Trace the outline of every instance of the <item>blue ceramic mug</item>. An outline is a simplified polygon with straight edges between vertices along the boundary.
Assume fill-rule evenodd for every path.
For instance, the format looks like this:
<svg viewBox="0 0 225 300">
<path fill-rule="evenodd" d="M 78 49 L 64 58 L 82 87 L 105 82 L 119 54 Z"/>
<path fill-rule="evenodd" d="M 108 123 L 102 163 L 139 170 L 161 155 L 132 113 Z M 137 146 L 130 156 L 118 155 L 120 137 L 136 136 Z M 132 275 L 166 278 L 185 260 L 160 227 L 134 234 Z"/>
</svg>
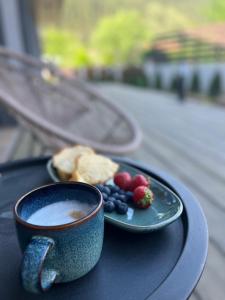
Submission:
<svg viewBox="0 0 225 300">
<path fill-rule="evenodd" d="M 14 209 L 14 213 L 18 238 L 22 252 L 24 252 L 21 269 L 22 283 L 25 289 L 31 292 L 38 292 L 45 291 L 51 287 L 54 283 L 72 281 L 84 275 L 92 269 L 98 261 L 100 257 L 103 243 L 104 223 L 103 201 L 101 194 L 98 189 L 90 185 L 82 183 L 57 183 L 44 186 L 36 189 L 28 193 L 18 200 Z M 91 208 L 88 214 L 75 221 L 69 223 L 50 226 L 48 225 L 35 225 L 28 222 L 28 219 L 37 212 L 48 205 L 54 204 L 55 210 L 59 202 L 76 199 L 80 202 L 88 204 Z M 49 212 L 49 218 L 53 216 Z"/>
</svg>

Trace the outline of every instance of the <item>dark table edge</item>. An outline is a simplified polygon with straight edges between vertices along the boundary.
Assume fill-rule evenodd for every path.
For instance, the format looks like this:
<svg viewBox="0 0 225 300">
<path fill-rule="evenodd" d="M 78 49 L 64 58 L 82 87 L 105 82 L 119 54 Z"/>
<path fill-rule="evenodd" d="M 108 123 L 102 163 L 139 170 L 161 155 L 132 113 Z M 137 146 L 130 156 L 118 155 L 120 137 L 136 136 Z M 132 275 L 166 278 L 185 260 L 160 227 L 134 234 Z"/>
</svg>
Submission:
<svg viewBox="0 0 225 300">
<path fill-rule="evenodd" d="M 176 179 L 166 173 L 142 162 L 138 162 L 128 158 L 112 156 L 111 157 L 119 162 L 124 162 L 138 168 L 143 171 L 148 173 L 163 183 L 176 193 L 182 200 L 184 207 L 184 211 L 182 218 L 187 231 L 186 241 L 184 245 L 183 251 L 174 268 L 172 273 L 166 278 L 154 292 L 147 296 L 145 300 L 176 300 L 188 299 L 198 282 L 204 269 L 208 250 L 208 231 L 206 219 L 201 207 L 196 199 L 184 185 Z M 0 164 L 0 172 L 6 168 L 7 169 L 24 166 L 31 164 L 40 164 L 50 158 L 48 155 L 44 157 L 24 159 Z"/>
</svg>

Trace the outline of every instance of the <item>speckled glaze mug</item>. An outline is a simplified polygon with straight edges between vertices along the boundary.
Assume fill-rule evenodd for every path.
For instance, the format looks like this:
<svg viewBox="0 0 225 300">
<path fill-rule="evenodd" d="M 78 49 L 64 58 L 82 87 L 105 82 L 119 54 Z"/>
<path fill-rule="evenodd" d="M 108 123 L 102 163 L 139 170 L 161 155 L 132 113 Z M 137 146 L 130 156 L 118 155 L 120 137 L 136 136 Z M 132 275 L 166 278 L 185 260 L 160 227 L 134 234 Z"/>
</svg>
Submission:
<svg viewBox="0 0 225 300">
<path fill-rule="evenodd" d="M 90 185 L 82 183 L 68 183 L 59 183 L 47 185 L 36 189 L 26 194 L 16 202 L 14 213 L 18 238 L 21 249 L 24 253 L 21 268 L 21 272 L 22 284 L 27 291 L 34 292 L 42 292 L 47 290 L 55 283 L 72 281 L 84 275 L 94 267 L 100 258 L 103 243 L 104 225 L 104 221 L 103 202 L 101 194 L 98 189 Z M 84 217 L 70 223 L 53 226 L 44 226 L 34 225 L 27 222 L 28 218 L 35 212 L 45 206 L 56 202 L 77 199 L 89 204 L 93 204 L 93 209 Z"/>
</svg>

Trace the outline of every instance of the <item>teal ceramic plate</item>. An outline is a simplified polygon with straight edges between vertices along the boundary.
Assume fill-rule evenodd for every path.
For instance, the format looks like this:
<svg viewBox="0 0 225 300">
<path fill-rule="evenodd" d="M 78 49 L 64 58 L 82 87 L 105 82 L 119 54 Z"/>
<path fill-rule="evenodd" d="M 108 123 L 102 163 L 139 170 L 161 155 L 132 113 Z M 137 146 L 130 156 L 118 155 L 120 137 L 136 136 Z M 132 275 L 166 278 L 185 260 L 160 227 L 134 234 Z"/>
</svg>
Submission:
<svg viewBox="0 0 225 300">
<path fill-rule="evenodd" d="M 157 180 L 151 177 L 135 168 L 132 167 L 127 164 L 120 164 L 120 171 L 127 171 L 133 176 L 137 174 L 142 174 L 150 178 L 151 184 L 151 188 L 154 194 L 154 199 L 153 203 L 150 208 L 146 209 L 139 209 L 135 208 L 130 205 L 128 211 L 126 215 L 120 215 L 115 212 L 109 213 L 105 213 L 105 220 L 117 226 L 129 231 L 136 232 L 147 232 L 157 230 L 171 223 L 177 219 L 181 214 L 183 210 L 183 206 L 181 201 L 177 195 L 164 185 Z M 60 181 L 60 178 L 58 177 L 56 169 L 52 166 L 52 160 L 48 160 L 47 169 L 53 181 L 58 182 Z M 113 184 L 113 180 L 110 180 L 106 183 Z"/>
</svg>

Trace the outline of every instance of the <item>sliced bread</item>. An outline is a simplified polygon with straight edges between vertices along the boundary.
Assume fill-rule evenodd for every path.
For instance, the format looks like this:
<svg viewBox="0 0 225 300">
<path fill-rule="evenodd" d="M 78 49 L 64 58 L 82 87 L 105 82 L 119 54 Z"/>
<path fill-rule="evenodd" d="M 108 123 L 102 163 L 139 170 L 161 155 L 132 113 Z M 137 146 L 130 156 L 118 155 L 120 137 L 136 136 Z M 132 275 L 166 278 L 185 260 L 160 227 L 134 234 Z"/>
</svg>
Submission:
<svg viewBox="0 0 225 300">
<path fill-rule="evenodd" d="M 114 175 L 117 171 L 119 167 L 119 165 L 114 162 L 110 159 L 104 156 L 95 154 L 82 154 L 77 160 L 76 168 L 74 171 L 70 180 L 79 181 L 85 182 L 94 185 L 100 183 L 102 183 L 113 177 Z"/>
<path fill-rule="evenodd" d="M 72 147 L 63 149 L 58 153 L 53 156 L 53 166 L 56 168 L 59 175 L 60 179 L 64 180 L 68 180 L 72 175 L 73 172 L 76 167 L 76 162 L 80 155 L 87 154 L 94 154 L 94 150 L 92 148 L 80 145 L 79 145 Z"/>
</svg>

